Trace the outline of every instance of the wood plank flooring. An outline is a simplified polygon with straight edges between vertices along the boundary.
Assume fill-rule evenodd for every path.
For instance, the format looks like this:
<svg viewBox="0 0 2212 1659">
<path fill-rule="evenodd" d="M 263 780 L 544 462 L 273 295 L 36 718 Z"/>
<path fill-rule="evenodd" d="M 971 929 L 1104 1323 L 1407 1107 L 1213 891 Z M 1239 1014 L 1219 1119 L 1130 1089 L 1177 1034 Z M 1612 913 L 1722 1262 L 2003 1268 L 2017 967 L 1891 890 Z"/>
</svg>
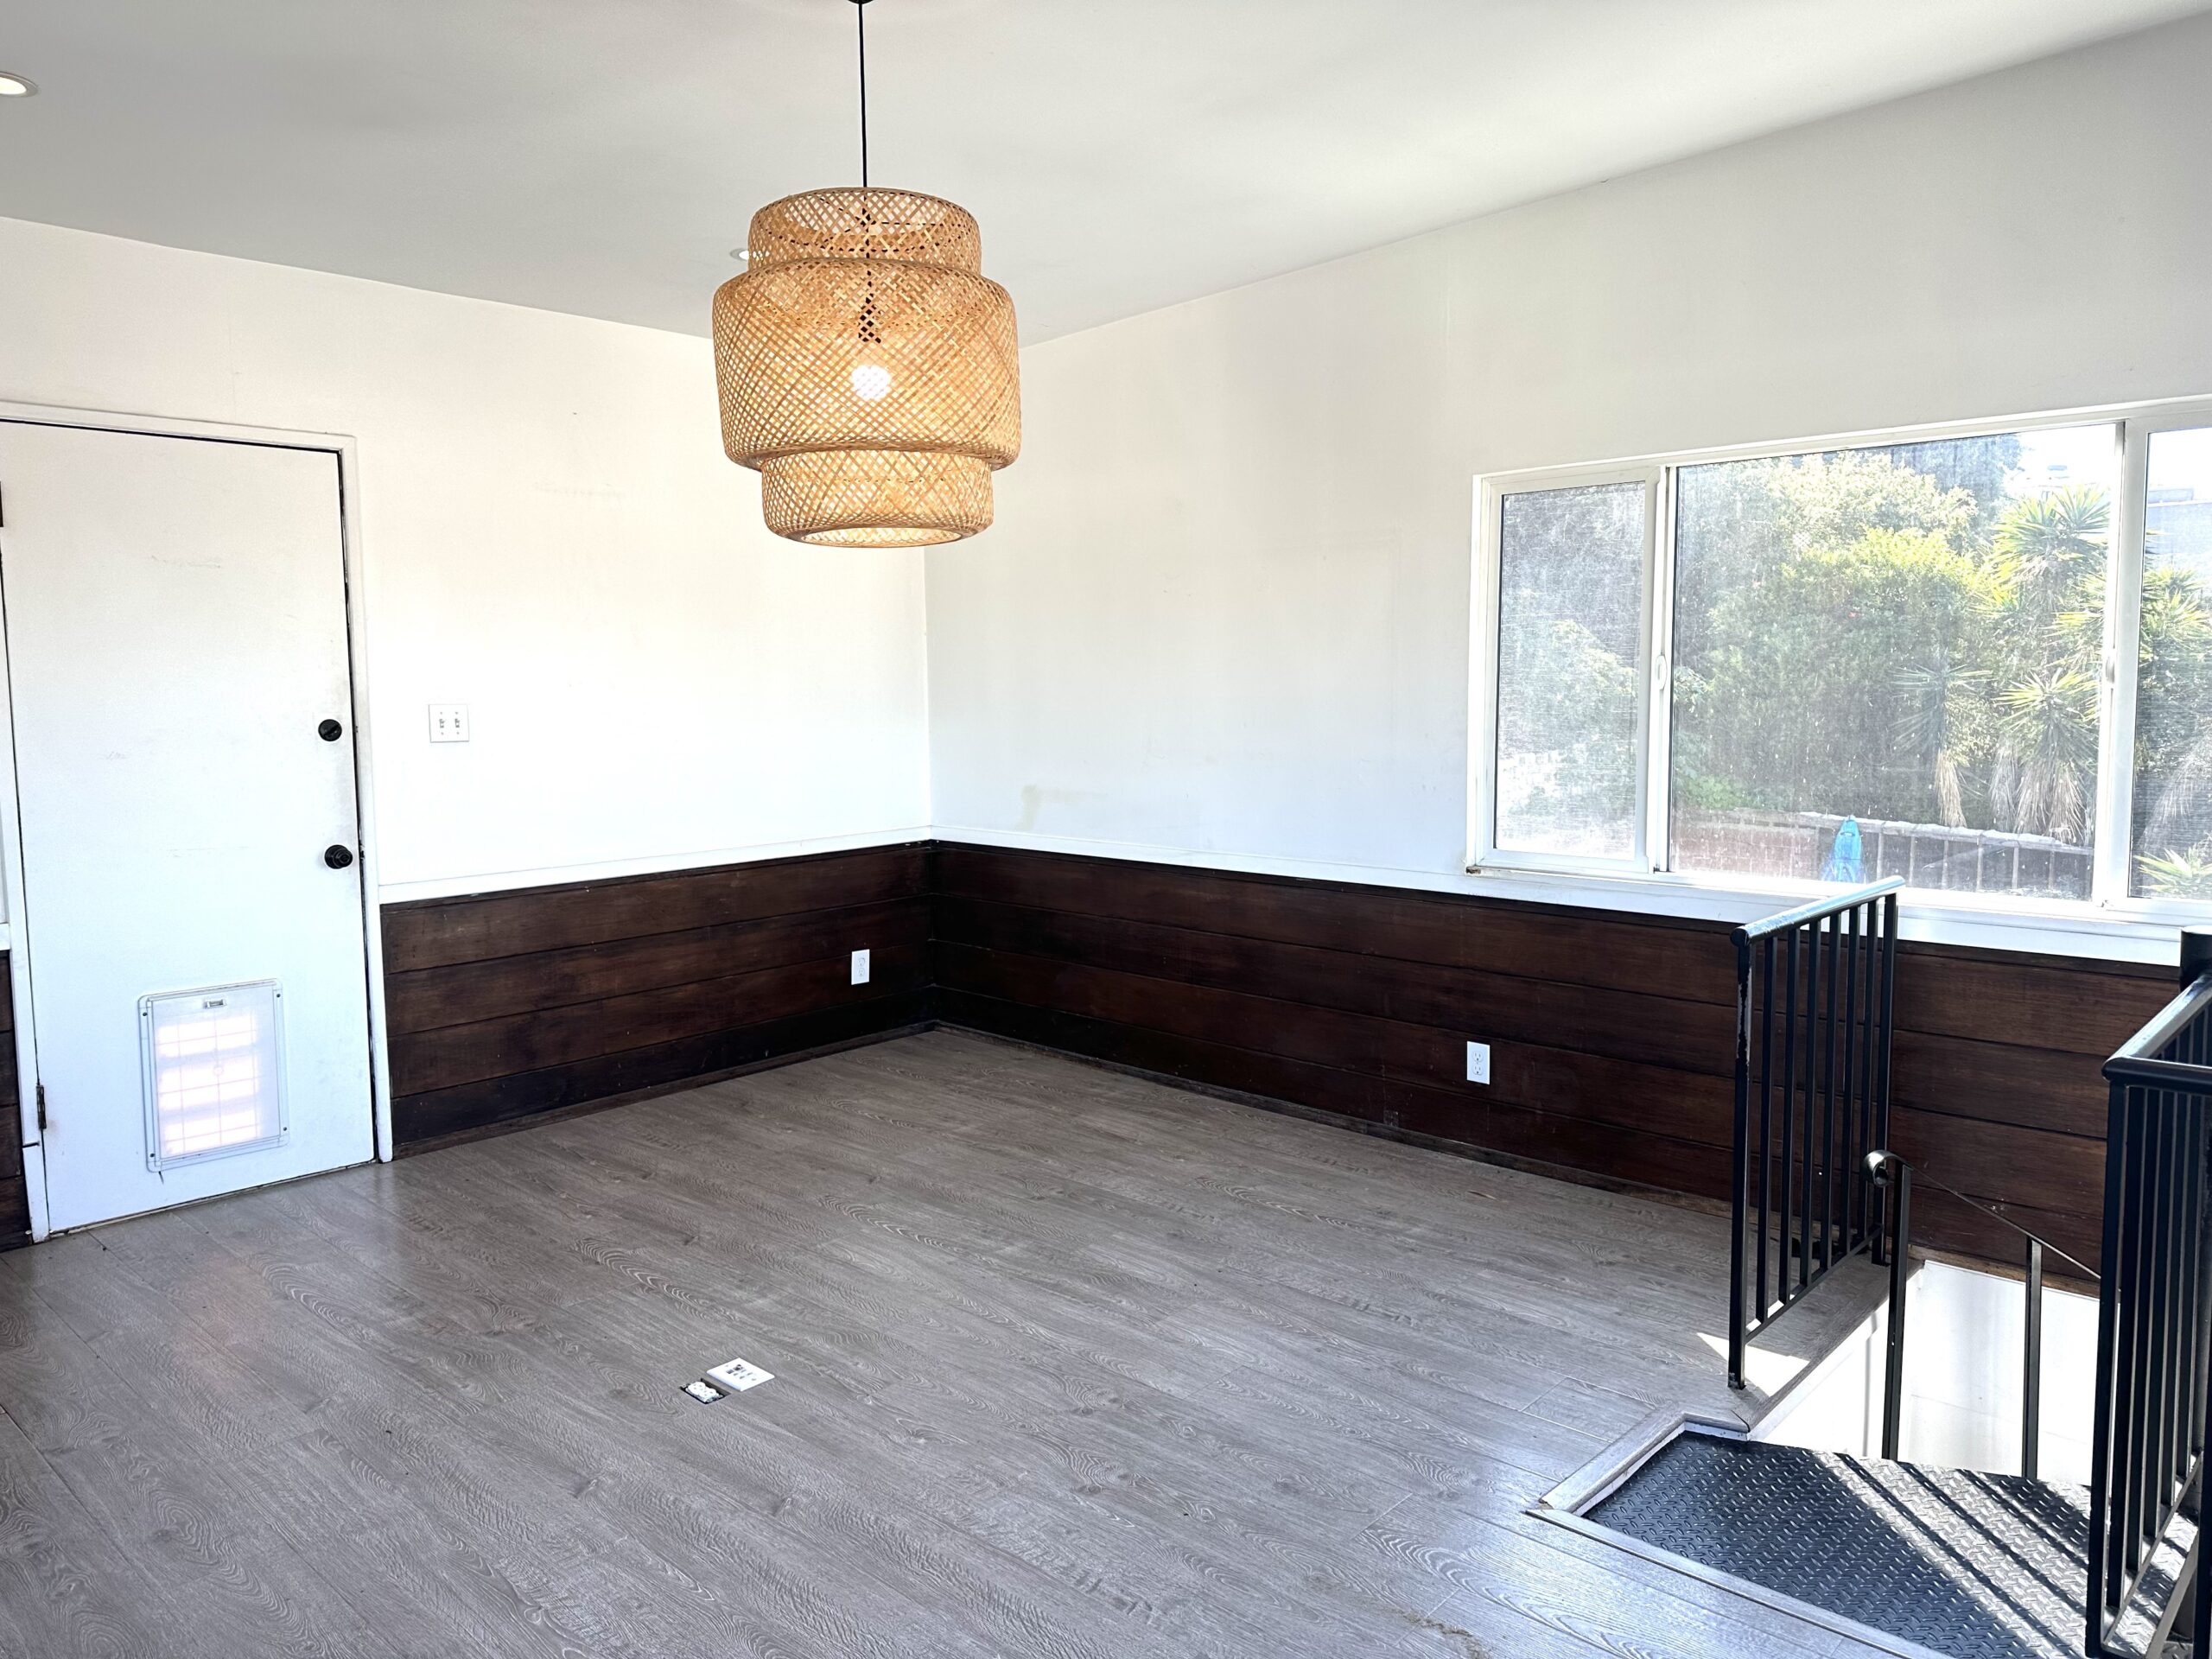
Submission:
<svg viewBox="0 0 2212 1659">
<path fill-rule="evenodd" d="M 469 1145 L 61 1238 L 0 1258 L 0 1650 L 7 1656 L 589 1656 L 843 1659 L 1345 1656 L 1799 1659 L 1863 1653 L 1830 1634 L 1521 1515 L 1522 1508 L 1656 1407 L 1720 1407 L 1721 1221 L 1369 1138 L 973 1036 L 938 1031 Z M 766 1366 L 775 1382 L 704 1408 L 678 1386 L 734 1354 Z"/>
</svg>

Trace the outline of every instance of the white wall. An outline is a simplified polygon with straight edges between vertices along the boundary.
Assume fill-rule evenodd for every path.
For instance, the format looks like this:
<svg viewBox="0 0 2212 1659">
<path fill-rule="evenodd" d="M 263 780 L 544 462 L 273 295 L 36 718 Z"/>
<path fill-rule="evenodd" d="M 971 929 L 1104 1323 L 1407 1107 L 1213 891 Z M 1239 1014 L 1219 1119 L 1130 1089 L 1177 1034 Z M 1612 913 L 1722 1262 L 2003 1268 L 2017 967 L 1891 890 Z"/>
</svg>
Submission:
<svg viewBox="0 0 2212 1659">
<path fill-rule="evenodd" d="M 0 220 L 0 399 L 344 433 L 359 440 L 384 880 L 398 892 L 448 889 L 886 837 L 935 823 L 944 832 L 1450 883 L 1464 861 L 1470 481 L 1484 470 L 2212 390 L 2212 20 L 2198 20 L 1586 190 L 1338 263 L 1034 347 L 1025 354 L 1026 454 L 999 479 L 999 525 L 982 539 L 927 555 L 928 647 L 919 558 L 798 549 L 760 529 L 753 478 L 720 458 L 704 340 Z M 432 748 L 423 719 L 431 700 L 471 703 L 475 741 Z"/>
<path fill-rule="evenodd" d="M 559 879 L 604 868 L 680 865 L 919 832 L 929 822 L 923 583 L 915 556 L 813 550 L 773 538 L 760 526 L 756 480 L 720 454 L 709 345 L 702 340 L 0 219 L 0 400 L 349 435 L 358 441 L 380 873 L 388 896 Z M 426 740 L 428 703 L 468 702 L 474 741 L 432 748 Z"/>
<path fill-rule="evenodd" d="M 933 781 L 940 833 L 1275 868 L 1362 867 L 1450 885 L 1465 862 L 1471 480 L 1486 471 L 2212 391 L 2212 20 L 2198 20 L 1593 188 L 1319 268 L 1048 343 L 1025 353 L 1026 454 L 1000 480 L 998 526 L 988 537 L 929 555 Z"/>
</svg>

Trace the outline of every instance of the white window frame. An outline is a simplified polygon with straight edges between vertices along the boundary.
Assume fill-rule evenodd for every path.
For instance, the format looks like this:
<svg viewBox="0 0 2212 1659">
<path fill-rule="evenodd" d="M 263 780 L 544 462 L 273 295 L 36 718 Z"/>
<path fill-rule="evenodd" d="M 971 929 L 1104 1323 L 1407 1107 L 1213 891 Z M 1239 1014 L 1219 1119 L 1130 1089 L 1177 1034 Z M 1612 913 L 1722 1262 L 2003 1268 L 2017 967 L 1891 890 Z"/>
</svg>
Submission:
<svg viewBox="0 0 2212 1659">
<path fill-rule="evenodd" d="M 1652 820 L 1645 804 L 1652 791 L 1651 755 L 1655 705 L 1653 664 L 1656 597 L 1654 568 L 1666 473 L 1660 466 L 1552 469 L 1537 483 L 1523 485 L 1512 479 L 1478 480 L 1478 573 L 1474 588 L 1476 638 L 1489 642 L 1488 670 L 1474 706 L 1481 712 L 1470 772 L 1474 793 L 1475 862 L 1484 868 L 1619 874 L 1649 869 Z M 1636 789 L 1638 805 L 1629 855 L 1618 858 L 1503 849 L 1497 843 L 1497 793 L 1499 730 L 1503 507 L 1509 495 L 1621 485 L 1643 486 L 1644 499 L 1642 591 L 1639 601 Z"/>
<path fill-rule="evenodd" d="M 1762 902 L 1821 893 L 1828 884 L 1777 877 L 1672 869 L 1670 814 L 1676 479 L 1684 467 L 2113 423 L 2118 448 L 2100 707 L 2092 898 L 2082 900 L 1914 889 L 1910 895 L 1929 937 L 2099 953 L 2098 940 L 2167 938 L 2175 925 L 2212 921 L 2212 902 L 2130 897 L 2133 747 L 2149 441 L 2155 432 L 2212 426 L 2212 397 L 2096 406 L 1644 455 L 1609 462 L 1485 474 L 1475 479 L 1470 673 L 1469 874 L 1504 878 L 1530 898 L 1590 903 L 1641 892 L 1638 906 L 1680 914 L 1752 915 Z M 1499 849 L 1496 838 L 1502 505 L 1513 493 L 1635 482 L 1647 489 L 1638 712 L 1638 815 L 1634 849 L 1625 859 L 1594 859 Z"/>
</svg>

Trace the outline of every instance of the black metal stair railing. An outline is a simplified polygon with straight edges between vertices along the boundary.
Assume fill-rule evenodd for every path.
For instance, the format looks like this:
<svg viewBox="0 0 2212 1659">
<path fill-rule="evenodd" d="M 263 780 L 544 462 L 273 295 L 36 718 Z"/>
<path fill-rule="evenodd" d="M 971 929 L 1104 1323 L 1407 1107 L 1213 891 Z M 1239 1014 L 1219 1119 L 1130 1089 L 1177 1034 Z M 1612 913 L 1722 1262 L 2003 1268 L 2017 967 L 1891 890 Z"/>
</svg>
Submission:
<svg viewBox="0 0 2212 1659">
<path fill-rule="evenodd" d="M 2086 1652 L 2105 1654 L 2176 1522 L 2195 1522 L 2208 1428 L 2208 1350 L 2212 1339 L 2212 1211 L 2208 1205 L 2208 1103 L 2212 1103 L 2212 929 L 2183 933 L 2181 994 L 2106 1064 L 2109 1100 L 2092 1471 Z M 2195 1620 L 2196 1652 L 2212 1653 L 2212 1599 L 2199 1589 Z"/>
<path fill-rule="evenodd" d="M 1803 906 L 1735 930 L 1737 973 L 1731 1298 L 1727 1364 L 1729 1386 L 1742 1389 L 1751 1338 L 1810 1291 L 1837 1264 L 1863 1251 L 1885 1260 L 1883 1192 L 1868 1173 L 1867 1154 L 1888 1147 L 1898 899 L 1903 880 L 1893 879 Z"/>
</svg>

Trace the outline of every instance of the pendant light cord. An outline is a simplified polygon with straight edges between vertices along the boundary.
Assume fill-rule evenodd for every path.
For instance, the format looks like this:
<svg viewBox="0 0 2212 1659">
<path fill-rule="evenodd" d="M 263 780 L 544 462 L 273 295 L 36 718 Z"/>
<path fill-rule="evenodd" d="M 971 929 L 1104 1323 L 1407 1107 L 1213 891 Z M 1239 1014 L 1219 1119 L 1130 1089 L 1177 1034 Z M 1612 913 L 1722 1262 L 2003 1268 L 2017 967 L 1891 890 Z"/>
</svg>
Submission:
<svg viewBox="0 0 2212 1659">
<path fill-rule="evenodd" d="M 855 0 L 857 26 L 860 104 L 861 154 L 863 192 L 869 188 L 869 173 L 865 22 L 866 9 L 868 0 Z"/>
<path fill-rule="evenodd" d="M 860 103 L 861 155 L 862 172 L 861 217 L 864 224 L 874 229 L 874 212 L 869 190 L 869 171 L 865 27 L 866 8 L 870 0 L 854 0 L 856 12 Z M 862 261 L 868 290 L 858 317 L 858 337 L 865 345 L 880 345 L 880 338 L 877 323 L 875 286 L 872 257 L 864 252 Z"/>
</svg>

